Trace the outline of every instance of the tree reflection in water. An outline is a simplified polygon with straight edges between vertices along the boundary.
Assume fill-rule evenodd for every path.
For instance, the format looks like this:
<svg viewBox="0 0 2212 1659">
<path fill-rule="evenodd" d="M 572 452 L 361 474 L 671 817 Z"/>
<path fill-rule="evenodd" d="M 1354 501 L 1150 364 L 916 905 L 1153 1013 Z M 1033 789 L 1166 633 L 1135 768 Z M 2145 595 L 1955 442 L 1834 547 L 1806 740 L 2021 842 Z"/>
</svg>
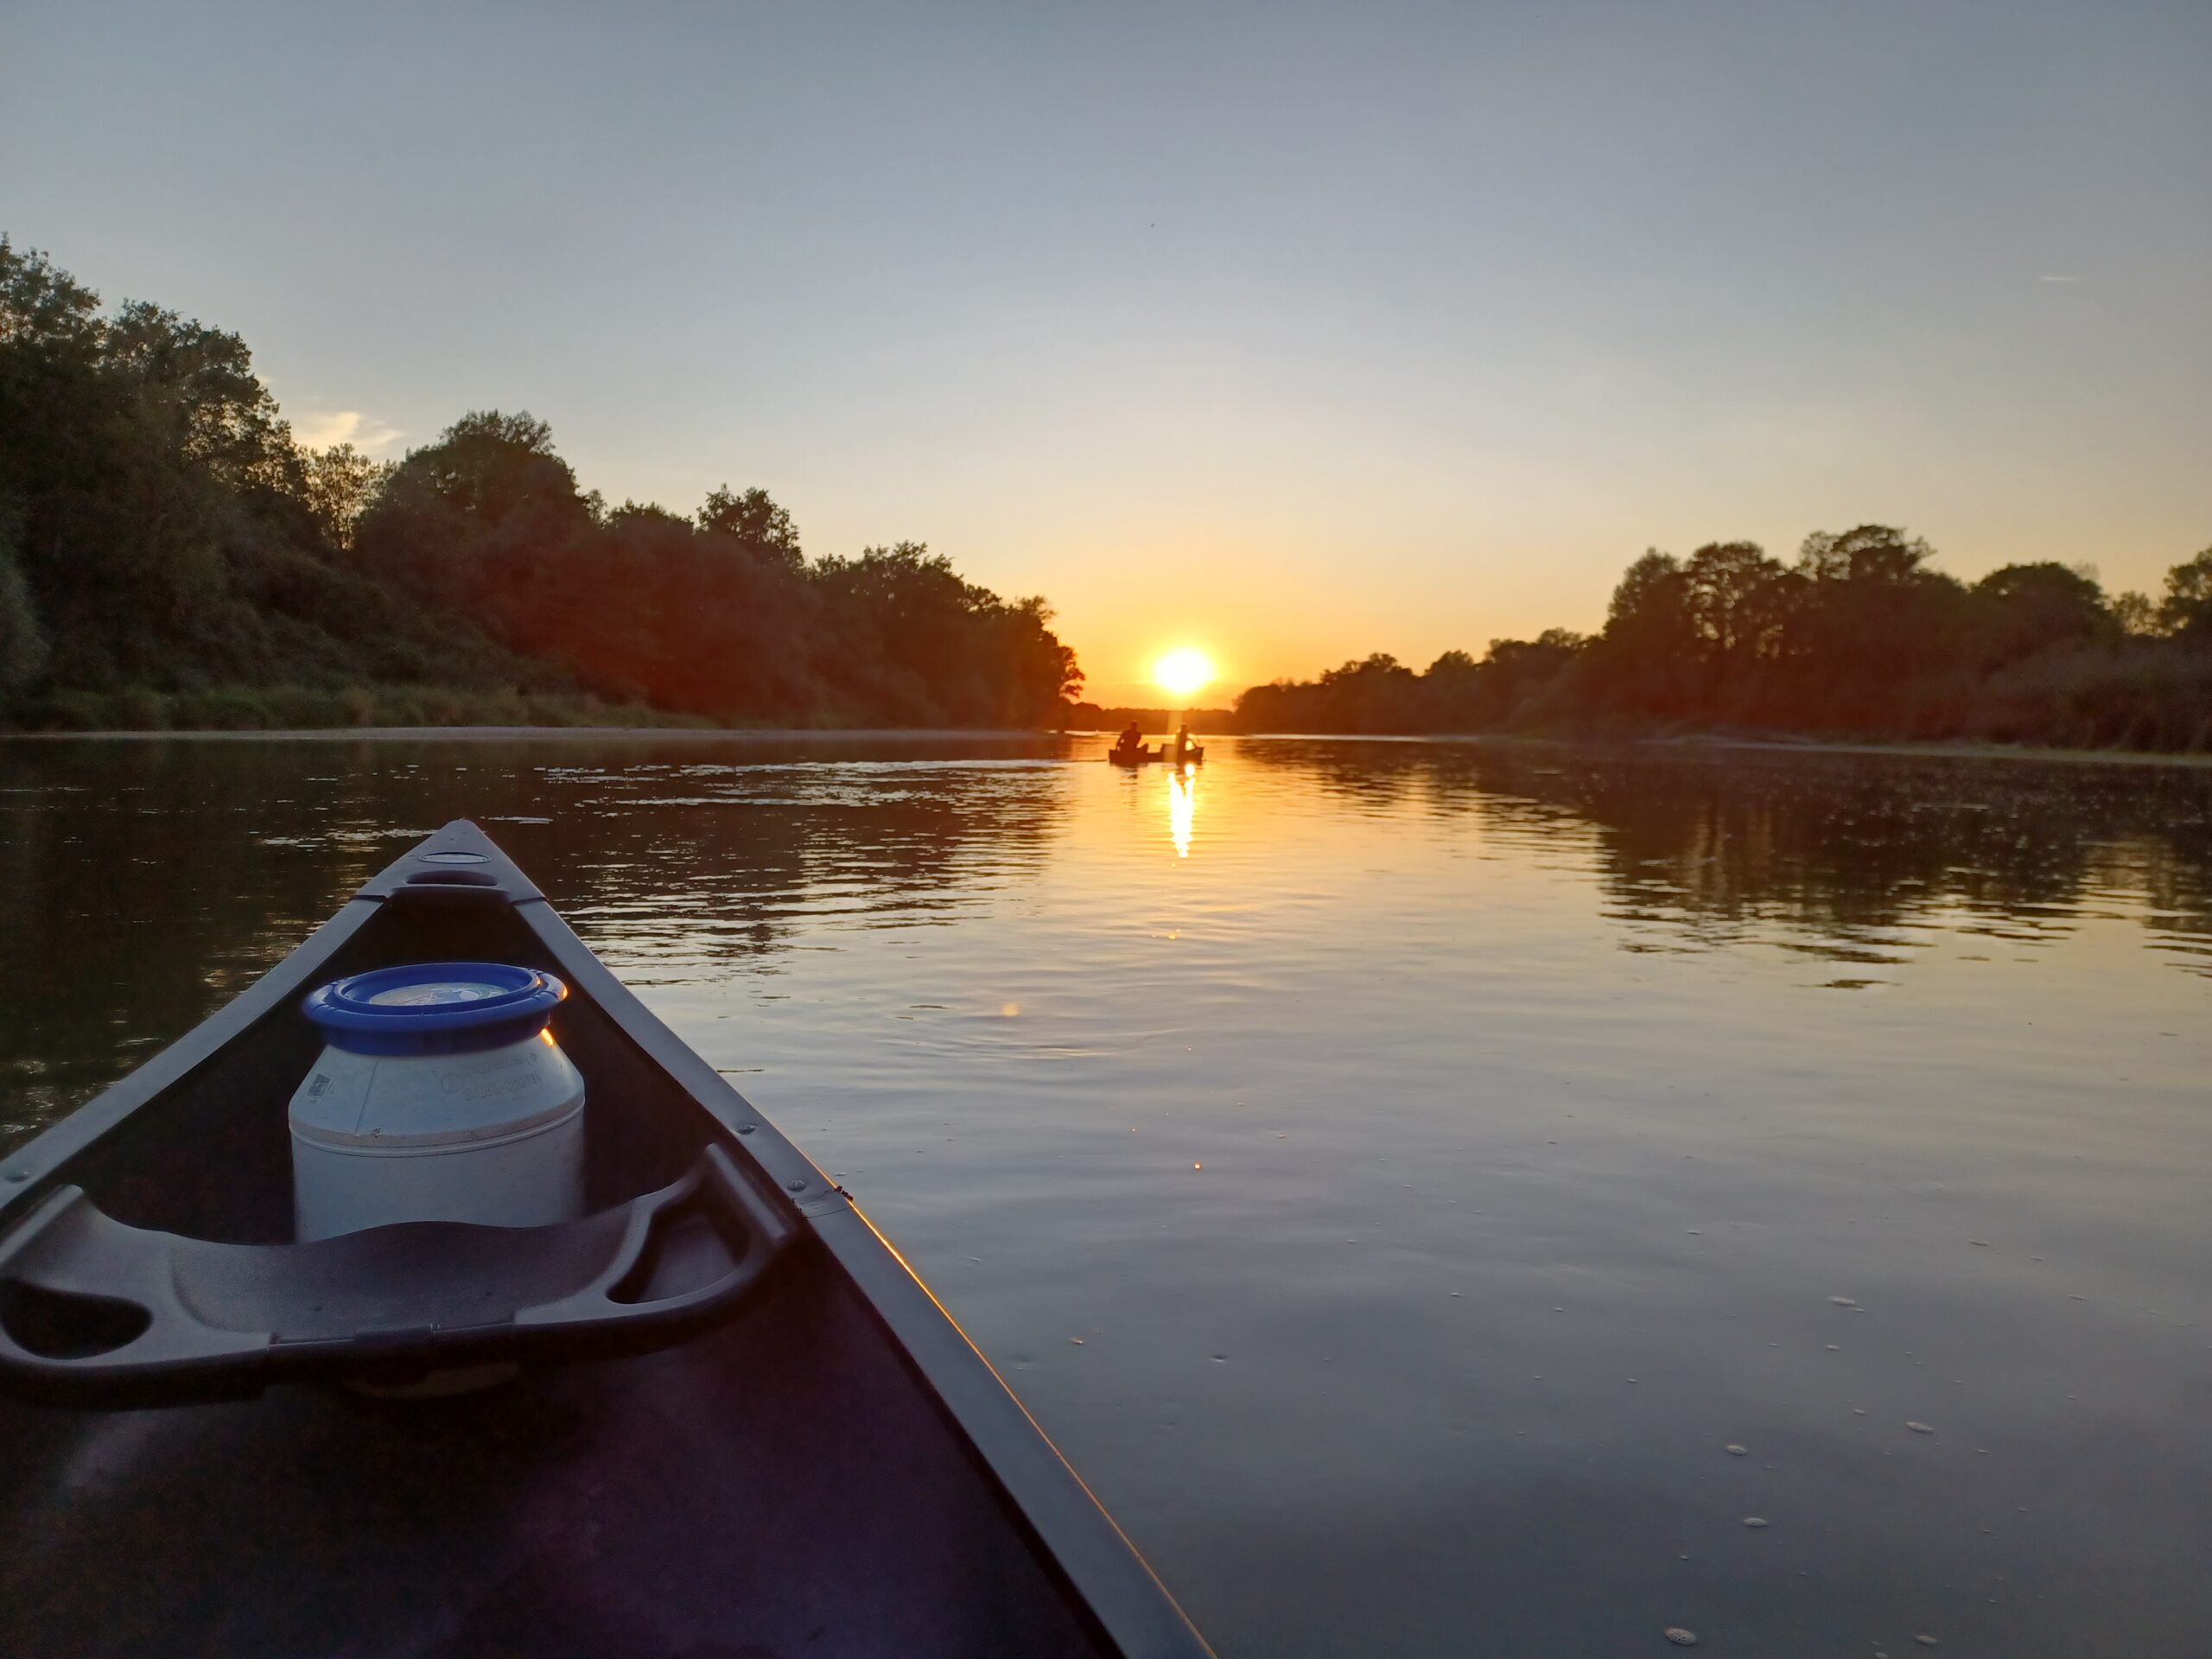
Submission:
<svg viewBox="0 0 2212 1659">
<path fill-rule="evenodd" d="M 986 903 L 995 883 L 1035 870 L 1057 832 L 1065 777 L 1054 742 L 925 744 L 611 740 L 35 742 L 0 745 L 0 1138 L 11 1142 L 146 1058 L 264 973 L 412 839 L 456 816 L 482 821 L 587 938 L 650 959 L 657 982 L 746 967 L 771 973 L 794 925 L 843 912 L 880 922 L 946 923 Z"/>
<path fill-rule="evenodd" d="M 1916 930 L 1934 923 L 2020 939 L 2050 938 L 2126 899 L 2167 948 L 2212 975 L 2212 770 L 2194 767 L 1739 749 L 1276 740 L 1244 742 L 1239 761 L 1259 769 L 1297 772 L 1352 811 L 1478 815 L 1487 836 L 1538 847 L 1567 830 L 1593 836 L 1600 877 L 1626 950 L 1690 950 L 1781 930 L 1793 946 L 1842 961 L 1897 962 Z"/>
<path fill-rule="evenodd" d="M 1069 741 L 753 740 L 725 736 L 536 741 L 20 742 L 0 746 L 0 1134 L 13 1138 L 70 1105 L 190 1027 L 280 957 L 409 840 L 455 815 L 481 818 L 594 945 L 615 950 L 640 984 L 777 971 L 795 929 L 821 924 L 938 925 L 988 912 L 1008 886 L 1033 881 L 1070 836 L 1119 835 L 1109 817 L 1077 818 Z M 1894 965 L 1936 925 L 2015 941 L 2052 940 L 2094 914 L 2132 913 L 2193 971 L 2212 974 L 2212 771 L 1780 752 L 1285 739 L 1222 743 L 1207 857 L 1250 859 L 1243 879 L 1262 894 L 1278 874 L 1269 841 L 1306 834 L 1313 804 L 1361 817 L 1471 818 L 1483 840 L 1541 861 L 1582 843 L 1624 950 L 1692 951 L 1763 936 L 1842 964 Z M 1179 861 L 1192 856 L 1198 777 L 1192 768 L 1165 779 L 1169 834 Z"/>
</svg>

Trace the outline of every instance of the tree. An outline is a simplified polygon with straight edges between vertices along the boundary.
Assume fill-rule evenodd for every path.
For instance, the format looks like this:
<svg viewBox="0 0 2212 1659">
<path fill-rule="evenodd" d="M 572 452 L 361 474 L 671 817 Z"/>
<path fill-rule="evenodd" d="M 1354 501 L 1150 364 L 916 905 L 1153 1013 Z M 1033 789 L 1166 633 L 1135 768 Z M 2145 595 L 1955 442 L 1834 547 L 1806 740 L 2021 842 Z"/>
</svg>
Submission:
<svg viewBox="0 0 2212 1659">
<path fill-rule="evenodd" d="M 931 555 L 924 543 L 903 542 L 893 545 L 867 547 L 855 559 L 832 556 L 814 570 L 826 607 L 822 672 L 845 696 L 885 711 L 899 724 L 986 724 L 994 722 L 1000 699 L 988 659 L 972 652 L 979 615 L 998 603 L 995 597 L 962 581 L 944 555 Z"/>
<path fill-rule="evenodd" d="M 2114 596 L 2110 602 L 2109 610 L 2115 624 L 2125 637 L 2136 639 L 2154 637 L 2161 632 L 2158 603 L 2139 591 L 2129 590 Z"/>
<path fill-rule="evenodd" d="M 602 516 L 578 487 L 573 471 L 556 453 L 548 425 L 525 412 L 477 411 L 462 416 L 430 444 L 410 451 L 383 483 L 355 526 L 351 551 L 359 567 L 417 603 L 473 616 L 505 603 L 525 564 L 585 543 Z"/>
<path fill-rule="evenodd" d="M 2001 666 L 2063 645 L 2085 644 L 2111 635 L 2116 626 L 2100 583 L 2087 571 L 2051 562 L 2004 566 L 1983 577 L 1972 589 L 1982 612 L 1986 642 L 1982 658 L 1991 666 Z"/>
<path fill-rule="evenodd" d="M 148 305 L 129 304 L 104 319 L 95 297 L 38 256 L 0 247 L 0 490 L 16 501 L 15 560 L 52 649 L 48 671 L 62 685 L 158 682 L 232 674 L 275 645 L 264 620 L 235 590 L 233 576 L 283 537 L 282 523 L 297 506 L 287 492 L 297 479 L 289 438 L 238 339 Z"/>
<path fill-rule="evenodd" d="M 1575 659 L 1589 643 L 1585 637 L 1567 629 L 1555 628 L 1544 631 L 1535 640 L 1496 639 L 1491 641 L 1481 667 L 1486 671 L 1488 700 L 1506 716 L 1522 708 L 1532 694 L 1551 684 Z"/>
<path fill-rule="evenodd" d="M 324 535 L 339 549 L 351 548 L 357 524 L 398 468 L 396 463 L 373 460 L 346 442 L 320 450 L 302 450 L 301 460 L 306 506 Z"/>
<path fill-rule="evenodd" d="M 690 522 L 679 515 L 655 503 L 641 503 L 626 498 L 621 506 L 594 516 L 603 527 L 613 529 L 645 524 L 680 526 L 688 531 L 691 528 Z"/>
<path fill-rule="evenodd" d="M 1415 675 L 1389 653 L 1374 653 L 1323 673 L 1319 681 L 1319 722 L 1313 729 L 1357 733 L 1384 733 L 1408 730 L 1415 702 Z"/>
<path fill-rule="evenodd" d="M 1789 573 L 1751 541 L 1707 544 L 1693 554 L 1682 570 L 1687 617 L 1705 662 L 1721 673 L 1739 670 L 1777 654 L 1788 612 L 1783 586 Z"/>
<path fill-rule="evenodd" d="M 1688 582 L 1681 560 L 1671 555 L 1651 548 L 1630 564 L 1611 594 L 1606 624 L 1579 673 L 1592 701 L 1606 707 L 1651 716 L 1673 719 L 1687 713 L 1700 694 L 1694 677 L 1699 644 L 1691 618 Z"/>
<path fill-rule="evenodd" d="M 106 329 L 105 366 L 131 386 L 136 417 L 147 424 L 159 442 L 173 443 L 181 458 L 235 491 L 299 494 L 301 484 L 299 454 L 273 397 L 251 370 L 251 353 L 239 335 L 211 328 L 149 303 L 126 302 Z"/>
<path fill-rule="evenodd" d="M 580 486 L 544 422 L 525 412 L 472 411 L 393 467 L 342 444 L 317 453 L 299 449 L 239 337 L 149 304 L 128 303 L 111 313 L 47 260 L 0 238 L 0 687 L 19 708 L 22 686 L 62 690 L 398 680 L 537 689 L 584 687 L 678 710 L 749 720 L 988 724 L 1050 722 L 1083 677 L 1041 597 L 1005 601 L 911 542 L 808 568 L 791 517 L 762 490 L 716 490 L 694 519 L 632 500 L 614 509 Z"/>
<path fill-rule="evenodd" d="M 2171 568 L 2166 577 L 2164 595 L 2158 608 L 2158 620 L 2164 631 L 2194 645 L 2212 645 L 2212 547 L 2209 547 L 2191 558 Z"/>
<path fill-rule="evenodd" d="M 796 570 L 804 563 L 798 532 L 787 511 L 774 502 L 765 490 L 754 486 L 735 495 L 724 485 L 710 493 L 695 518 L 699 530 L 733 539 L 756 559 Z"/>
<path fill-rule="evenodd" d="M 1624 644 L 1633 637 L 1676 646 L 1687 645 L 1689 638 L 1687 582 L 1681 562 L 1673 556 L 1651 548 L 1630 565 L 1611 597 L 1605 634 Z"/>
<path fill-rule="evenodd" d="M 10 566 L 9 673 L 20 682 L 25 663 L 45 659 L 40 683 L 55 690 L 341 683 L 396 674 L 467 684 L 533 671 L 496 652 L 465 620 L 434 620 L 336 562 L 338 516 L 318 512 L 318 463 L 300 452 L 240 337 L 147 303 L 127 303 L 104 315 L 97 297 L 40 256 L 0 240 L 0 494 Z"/>
<path fill-rule="evenodd" d="M 1891 526 L 1868 524 L 1839 534 L 1815 532 L 1803 543 L 1779 653 L 1783 666 L 1758 704 L 1762 719 L 1805 730 L 1847 730 L 1911 736 L 1953 717 L 1968 671 L 1970 624 L 1966 591 L 1955 580 L 1926 568 L 1934 553 L 1926 542 Z"/>
<path fill-rule="evenodd" d="M 1040 721 L 1048 711 L 1056 713 L 1062 703 L 1078 696 L 1086 678 L 1073 649 L 1062 642 L 1050 626 L 1057 613 L 1044 595 L 1031 595 L 1003 608 L 1007 635 L 1007 709 L 1009 718 L 1025 723 Z"/>
<path fill-rule="evenodd" d="M 1923 566 L 1934 556 L 1924 538 L 1908 538 L 1898 528 L 1869 524 L 1837 534 L 1815 531 L 1802 544 L 1799 569 L 1815 582 L 1903 588 L 1923 575 Z"/>
<path fill-rule="evenodd" d="M 569 523 L 590 518 L 571 468 L 554 451 L 550 426 L 526 412 L 474 411 L 453 423 L 433 445 L 410 452 L 398 467 L 399 474 L 433 491 L 444 503 L 485 526 L 496 526 L 518 512 L 544 510 Z"/>
<path fill-rule="evenodd" d="M 5 514 L 0 514 L 0 692 L 16 691 L 40 678 L 51 655 L 35 611 L 29 588 L 11 546 Z"/>
</svg>

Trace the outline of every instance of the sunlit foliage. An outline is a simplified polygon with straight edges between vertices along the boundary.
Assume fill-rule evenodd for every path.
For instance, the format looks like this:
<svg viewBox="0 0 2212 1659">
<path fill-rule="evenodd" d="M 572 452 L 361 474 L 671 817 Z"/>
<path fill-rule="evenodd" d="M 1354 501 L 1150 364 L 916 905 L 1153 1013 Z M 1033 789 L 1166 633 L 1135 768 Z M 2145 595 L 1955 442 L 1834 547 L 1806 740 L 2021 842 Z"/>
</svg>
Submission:
<svg viewBox="0 0 2212 1659">
<path fill-rule="evenodd" d="M 146 304 L 129 303 L 112 313 L 45 257 L 0 241 L 0 696 L 19 720 L 82 724 L 100 700 L 188 719 L 211 688 L 283 690 L 283 697 L 234 697 L 238 709 L 324 706 L 345 687 L 439 687 L 473 693 L 420 704 L 472 710 L 575 693 L 737 724 L 1029 725 L 1052 722 L 1083 678 L 1040 598 L 1003 601 L 914 543 L 809 563 L 791 516 L 763 490 L 717 488 L 691 518 L 634 501 L 610 511 L 559 454 L 548 423 L 525 412 L 474 411 L 394 464 L 342 443 L 318 451 L 298 445 L 238 338 Z M 405 703 L 382 693 L 354 700 L 365 711 Z"/>
</svg>

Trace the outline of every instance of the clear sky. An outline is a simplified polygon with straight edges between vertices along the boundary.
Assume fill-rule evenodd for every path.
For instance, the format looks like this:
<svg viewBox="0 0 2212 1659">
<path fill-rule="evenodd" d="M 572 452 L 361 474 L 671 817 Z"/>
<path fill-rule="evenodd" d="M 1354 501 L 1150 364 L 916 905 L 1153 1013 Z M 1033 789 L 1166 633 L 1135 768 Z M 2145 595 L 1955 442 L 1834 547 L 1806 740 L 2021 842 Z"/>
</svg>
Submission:
<svg viewBox="0 0 2212 1659">
<path fill-rule="evenodd" d="M 0 2 L 0 226 L 114 299 L 143 296 L 241 333 L 298 428 L 404 450 L 471 407 L 529 408 L 591 486 L 689 511 L 716 484 L 763 485 L 793 511 L 810 553 L 916 538 L 1002 593 L 1047 593 L 1102 696 L 1130 695 L 1160 649 L 1206 648 L 1231 688 L 1384 649 L 1410 661 L 1553 625 L 1594 627 L 1618 571 L 1642 550 L 1748 537 L 1787 556 L 1808 531 L 1878 519 L 1924 533 L 1962 576 L 2019 558 L 2094 562 L 2111 587 L 2144 587 L 2212 538 L 2212 4 L 1824 0 L 1820 3 L 844 6 L 194 6 Z"/>
</svg>

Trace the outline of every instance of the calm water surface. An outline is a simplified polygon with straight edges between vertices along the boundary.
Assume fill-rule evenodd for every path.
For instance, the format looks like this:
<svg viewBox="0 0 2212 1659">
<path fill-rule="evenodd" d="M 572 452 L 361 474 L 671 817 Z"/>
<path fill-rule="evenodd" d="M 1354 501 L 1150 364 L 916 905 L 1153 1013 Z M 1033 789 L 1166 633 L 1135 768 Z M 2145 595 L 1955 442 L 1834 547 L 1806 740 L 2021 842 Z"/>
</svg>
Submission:
<svg viewBox="0 0 2212 1659">
<path fill-rule="evenodd" d="M 1104 767 L 1090 742 L 806 744 L 721 739 L 0 744 L 0 1127 L 12 1143 L 179 1034 L 273 962 L 406 842 L 456 815 L 485 821 L 620 975 L 850 1189 L 905 1251 L 1228 1656 L 1659 1654 L 1676 1625 L 1715 1656 L 1946 1653 L 2188 1656 L 2212 1646 L 2212 773 L 2140 767 L 1285 741 L 1220 741 L 1195 782 Z"/>
</svg>

